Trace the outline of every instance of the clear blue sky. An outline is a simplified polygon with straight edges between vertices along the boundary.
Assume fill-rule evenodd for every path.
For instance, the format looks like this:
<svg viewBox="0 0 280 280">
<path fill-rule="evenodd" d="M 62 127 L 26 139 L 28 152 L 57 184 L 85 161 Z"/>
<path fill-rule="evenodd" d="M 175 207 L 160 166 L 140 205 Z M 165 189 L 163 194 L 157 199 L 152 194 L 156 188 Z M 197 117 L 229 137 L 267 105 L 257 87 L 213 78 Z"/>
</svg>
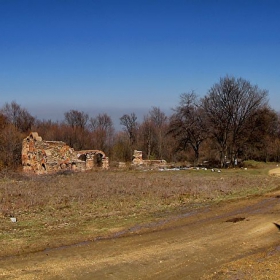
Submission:
<svg viewBox="0 0 280 280">
<path fill-rule="evenodd" d="M 204 96 L 212 85 L 226 75 L 241 77 L 269 91 L 270 106 L 280 112 L 280 1 L 266 0 L 191 0 L 138 0 L 123 1 L 115 0 L 33 0 L 0 0 L 0 106 L 14 100 L 39 118 L 63 119 L 63 112 L 72 109 L 82 110 L 94 116 L 98 113 L 105 112 L 117 119 L 125 113 L 135 112 L 140 119 L 152 106 L 156 106 L 167 112 L 178 104 L 180 93 L 195 90 L 200 96 Z"/>
</svg>

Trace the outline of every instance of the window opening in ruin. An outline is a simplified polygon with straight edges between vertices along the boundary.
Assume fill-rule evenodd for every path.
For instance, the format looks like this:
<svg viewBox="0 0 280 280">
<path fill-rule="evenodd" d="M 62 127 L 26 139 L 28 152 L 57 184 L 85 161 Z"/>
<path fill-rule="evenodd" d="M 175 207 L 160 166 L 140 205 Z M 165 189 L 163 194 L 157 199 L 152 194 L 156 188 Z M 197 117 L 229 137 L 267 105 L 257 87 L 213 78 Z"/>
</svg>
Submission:
<svg viewBox="0 0 280 280">
<path fill-rule="evenodd" d="M 46 169 L 46 167 L 44 163 L 43 162 L 42 167 L 45 171 Z"/>
<path fill-rule="evenodd" d="M 78 157 L 79 160 L 86 161 L 87 158 L 85 154 L 83 154 Z"/>
<path fill-rule="evenodd" d="M 95 165 L 98 167 L 102 167 L 102 161 L 103 155 L 99 153 L 97 153 L 94 158 L 95 158 Z"/>
</svg>

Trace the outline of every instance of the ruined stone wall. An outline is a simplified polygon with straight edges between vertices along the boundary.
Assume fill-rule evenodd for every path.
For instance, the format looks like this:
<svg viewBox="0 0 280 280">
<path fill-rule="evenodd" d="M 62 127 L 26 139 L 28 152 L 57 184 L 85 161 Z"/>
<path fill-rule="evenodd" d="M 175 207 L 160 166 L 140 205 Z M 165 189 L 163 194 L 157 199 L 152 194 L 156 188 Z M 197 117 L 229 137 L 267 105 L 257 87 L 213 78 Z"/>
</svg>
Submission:
<svg viewBox="0 0 280 280">
<path fill-rule="evenodd" d="M 65 170 L 82 171 L 89 170 L 98 167 L 106 169 L 109 167 L 109 160 L 102 151 L 96 150 L 92 150 L 76 151 L 61 141 L 43 141 L 41 137 L 36 132 L 32 132 L 29 136 L 24 139 L 22 145 L 22 159 L 23 171 L 26 172 L 38 174 L 52 173 Z"/>
<path fill-rule="evenodd" d="M 143 160 L 142 155 L 142 151 L 140 151 L 134 150 L 133 158 L 132 163 L 132 165 L 136 166 L 140 166 L 152 168 L 162 168 L 166 167 L 167 162 L 164 160 Z"/>
<path fill-rule="evenodd" d="M 141 165 L 143 164 L 142 151 L 134 150 L 133 158 L 132 160 L 132 164 L 137 165 Z"/>
</svg>

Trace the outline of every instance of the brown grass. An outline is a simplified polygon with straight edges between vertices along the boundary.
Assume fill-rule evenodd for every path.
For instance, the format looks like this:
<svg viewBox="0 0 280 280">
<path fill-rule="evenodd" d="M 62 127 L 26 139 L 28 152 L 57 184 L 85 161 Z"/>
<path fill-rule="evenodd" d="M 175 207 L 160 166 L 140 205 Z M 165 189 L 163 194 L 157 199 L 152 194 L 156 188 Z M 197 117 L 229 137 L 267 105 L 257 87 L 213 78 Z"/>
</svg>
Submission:
<svg viewBox="0 0 280 280">
<path fill-rule="evenodd" d="M 0 241 L 2 245 L 0 256 L 38 250 L 93 239 L 99 236 L 107 236 L 137 224 L 145 223 L 159 219 L 165 216 L 214 203 L 262 194 L 280 187 L 279 178 L 267 176 L 267 171 L 245 170 L 224 170 L 220 173 L 203 170 L 168 171 L 164 172 L 156 171 L 95 171 L 84 173 L 69 173 L 53 175 L 28 177 L 17 173 L 2 173 L 0 179 Z M 9 217 L 17 217 L 18 223 L 12 223 Z"/>
</svg>

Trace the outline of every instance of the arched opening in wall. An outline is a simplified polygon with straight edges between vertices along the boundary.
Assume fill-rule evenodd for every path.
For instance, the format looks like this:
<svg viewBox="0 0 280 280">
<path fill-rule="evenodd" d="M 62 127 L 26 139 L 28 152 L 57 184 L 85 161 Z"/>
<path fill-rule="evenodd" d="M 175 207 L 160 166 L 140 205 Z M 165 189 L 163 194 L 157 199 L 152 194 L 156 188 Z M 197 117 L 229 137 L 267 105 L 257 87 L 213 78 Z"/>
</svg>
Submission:
<svg viewBox="0 0 280 280">
<path fill-rule="evenodd" d="M 43 162 L 42 164 L 42 168 L 45 170 L 46 170 L 46 166 Z"/>
<path fill-rule="evenodd" d="M 75 171 L 77 168 L 76 163 L 73 162 L 71 165 L 71 170 Z"/>
<path fill-rule="evenodd" d="M 86 161 L 87 157 L 86 158 L 86 154 L 81 154 L 78 158 L 79 160 Z"/>
<path fill-rule="evenodd" d="M 103 155 L 101 153 L 97 153 L 94 158 L 95 166 L 99 167 L 103 167 L 102 166 L 103 162 L 102 164 Z"/>
</svg>

